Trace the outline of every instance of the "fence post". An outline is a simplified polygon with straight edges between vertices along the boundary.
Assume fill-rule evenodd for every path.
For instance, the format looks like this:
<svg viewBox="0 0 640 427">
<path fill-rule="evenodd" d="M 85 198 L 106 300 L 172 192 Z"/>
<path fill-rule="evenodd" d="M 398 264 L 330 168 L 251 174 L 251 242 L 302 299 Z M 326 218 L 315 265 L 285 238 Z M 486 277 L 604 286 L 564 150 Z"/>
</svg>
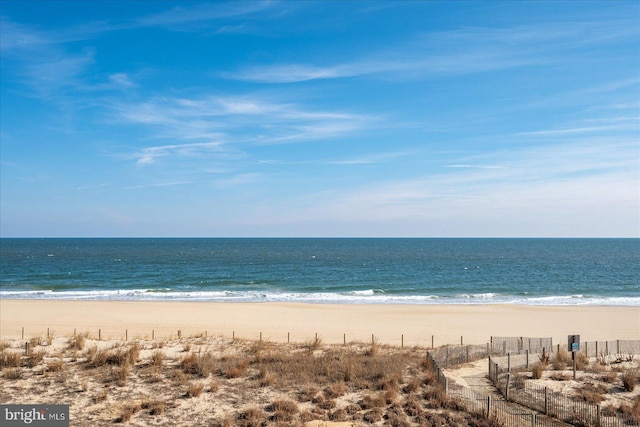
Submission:
<svg viewBox="0 0 640 427">
<path fill-rule="evenodd" d="M 29 348 L 30 344 L 27 340 L 27 342 L 25 342 L 25 353 L 29 353 Z"/>
<path fill-rule="evenodd" d="M 488 418 L 490 417 L 491 409 L 491 395 L 487 396 L 487 412 L 486 417 Z"/>
<path fill-rule="evenodd" d="M 507 340 L 503 341 L 503 355 L 507 353 L 507 349 L 506 351 L 507 345 L 506 341 Z"/>
<path fill-rule="evenodd" d="M 507 353 L 507 360 L 508 364 L 507 362 L 508 367 L 507 371 L 510 372 L 511 368 L 511 366 L 510 353 Z"/>
<path fill-rule="evenodd" d="M 596 358 L 598 355 L 598 342 L 596 339 L 595 344 L 595 348 Z"/>
<path fill-rule="evenodd" d="M 346 346 L 346 333 L 343 333 L 343 346 Z"/>
<path fill-rule="evenodd" d="M 617 343 L 617 352 L 615 353 L 620 354 L 620 341 L 618 338 Z"/>
<path fill-rule="evenodd" d="M 98 340 L 101 340 L 101 329 L 99 329 L 98 332 Z"/>
<path fill-rule="evenodd" d="M 401 338 L 401 348 L 405 347 L 404 346 L 404 336 L 402 333 Z"/>
<path fill-rule="evenodd" d="M 290 334 L 288 331 L 287 336 L 287 343 L 290 343 Z"/>
<path fill-rule="evenodd" d="M 525 353 L 526 355 L 526 367 L 528 370 L 529 366 L 529 349 L 526 349 Z"/>
<path fill-rule="evenodd" d="M 461 336 L 460 345 L 463 346 L 463 336 Z"/>
<path fill-rule="evenodd" d="M 548 391 L 547 387 L 544 387 L 544 414 L 547 415 L 548 415 Z"/>
<path fill-rule="evenodd" d="M 491 356 L 490 355 L 490 345 L 488 342 L 486 345 L 487 351 L 486 349 L 487 357 Z"/>
<path fill-rule="evenodd" d="M 605 352 L 608 357 L 609 354 L 608 341 L 605 341 Z"/>
<path fill-rule="evenodd" d="M 600 405 L 596 405 L 596 427 L 600 427 L 601 425 L 601 418 L 600 409 Z"/>
<path fill-rule="evenodd" d="M 588 342 L 585 341 L 584 346 L 585 352 L 585 356 L 588 357 L 589 357 L 588 354 Z"/>
<path fill-rule="evenodd" d="M 508 401 L 509 401 L 509 389 L 510 385 L 511 375 L 509 372 L 507 375 L 507 379 L 505 393 L 505 400 Z"/>
<path fill-rule="evenodd" d="M 536 415 L 535 413 L 531 413 L 532 418 L 531 419 L 531 425 L 532 427 L 536 427 Z"/>
<path fill-rule="evenodd" d="M 431 348 L 434 349 L 434 335 L 432 335 L 431 338 Z"/>
<path fill-rule="evenodd" d="M 469 345 L 467 345 L 466 348 L 466 361 L 468 364 L 469 360 Z"/>
<path fill-rule="evenodd" d="M 125 329 L 125 341 L 128 341 L 128 329 Z"/>
<path fill-rule="evenodd" d="M 24 338 L 24 327 L 22 327 L 21 339 L 23 340 Z"/>
</svg>

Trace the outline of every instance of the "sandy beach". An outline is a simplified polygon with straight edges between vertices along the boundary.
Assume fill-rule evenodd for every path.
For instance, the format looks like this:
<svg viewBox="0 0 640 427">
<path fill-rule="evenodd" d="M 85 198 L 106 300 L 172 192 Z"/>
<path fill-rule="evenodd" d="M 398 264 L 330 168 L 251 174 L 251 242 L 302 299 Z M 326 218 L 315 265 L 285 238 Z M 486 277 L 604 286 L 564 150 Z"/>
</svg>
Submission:
<svg viewBox="0 0 640 427">
<path fill-rule="evenodd" d="M 182 336 L 201 335 L 257 339 L 262 335 L 263 339 L 278 342 L 303 342 L 314 338 L 316 333 L 325 343 L 342 343 L 346 336 L 347 341 L 370 341 L 373 334 L 380 343 L 413 345 L 430 346 L 433 337 L 435 346 L 460 343 L 462 337 L 465 344 L 479 344 L 487 342 L 494 336 L 552 337 L 555 343 L 565 343 L 568 334 L 580 334 L 583 340 L 640 339 L 640 307 L 610 306 L 531 306 L 509 305 L 346 305 L 279 303 L 217 303 L 195 302 L 18 300 L 0 300 L 0 338 L 20 338 L 24 327 L 25 337 L 45 336 L 48 329 L 54 336 L 69 336 L 75 331 L 97 335 L 99 329 L 102 338 L 147 337 L 175 337 L 180 330 Z"/>
</svg>

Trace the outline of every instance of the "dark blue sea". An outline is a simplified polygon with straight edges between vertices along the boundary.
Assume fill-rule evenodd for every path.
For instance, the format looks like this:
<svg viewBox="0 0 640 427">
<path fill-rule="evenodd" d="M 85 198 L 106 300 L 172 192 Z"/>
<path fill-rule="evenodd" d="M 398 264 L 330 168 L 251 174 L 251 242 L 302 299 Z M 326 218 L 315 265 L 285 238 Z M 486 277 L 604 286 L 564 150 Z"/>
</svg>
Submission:
<svg viewBox="0 0 640 427">
<path fill-rule="evenodd" d="M 261 239 L 159 239 L 14 239 L 2 238 L 0 242 L 0 298 L 123 300 L 237 301 L 250 302 L 276 301 L 323 303 L 460 304 L 598 305 L 625 305 L 640 306 L 640 239 L 323 239 L 310 238 L 290 239 L 267 238 Z"/>
</svg>

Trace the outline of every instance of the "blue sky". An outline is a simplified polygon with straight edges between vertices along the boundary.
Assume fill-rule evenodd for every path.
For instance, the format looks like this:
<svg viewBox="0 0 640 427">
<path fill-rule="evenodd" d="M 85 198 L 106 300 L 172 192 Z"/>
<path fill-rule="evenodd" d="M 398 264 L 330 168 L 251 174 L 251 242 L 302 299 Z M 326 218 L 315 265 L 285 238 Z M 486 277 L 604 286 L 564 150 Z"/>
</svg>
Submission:
<svg viewBox="0 0 640 427">
<path fill-rule="evenodd" d="M 640 237 L 640 2 L 505 2 L 338 2 L 160 2 L 2 1 L 0 31 L 0 235 L 4 237 L 97 236 L 353 236 Z"/>
</svg>

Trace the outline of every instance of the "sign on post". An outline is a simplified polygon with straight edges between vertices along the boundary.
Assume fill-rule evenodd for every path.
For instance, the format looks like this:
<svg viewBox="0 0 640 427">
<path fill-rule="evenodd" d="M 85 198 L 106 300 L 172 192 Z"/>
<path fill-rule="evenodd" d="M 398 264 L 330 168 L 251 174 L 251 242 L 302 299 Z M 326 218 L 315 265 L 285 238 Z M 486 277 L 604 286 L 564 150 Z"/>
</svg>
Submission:
<svg viewBox="0 0 640 427">
<path fill-rule="evenodd" d="M 568 351 L 574 352 L 574 353 L 579 351 L 580 349 L 580 335 L 569 335 L 568 338 L 568 348 L 567 346 Z"/>
</svg>

